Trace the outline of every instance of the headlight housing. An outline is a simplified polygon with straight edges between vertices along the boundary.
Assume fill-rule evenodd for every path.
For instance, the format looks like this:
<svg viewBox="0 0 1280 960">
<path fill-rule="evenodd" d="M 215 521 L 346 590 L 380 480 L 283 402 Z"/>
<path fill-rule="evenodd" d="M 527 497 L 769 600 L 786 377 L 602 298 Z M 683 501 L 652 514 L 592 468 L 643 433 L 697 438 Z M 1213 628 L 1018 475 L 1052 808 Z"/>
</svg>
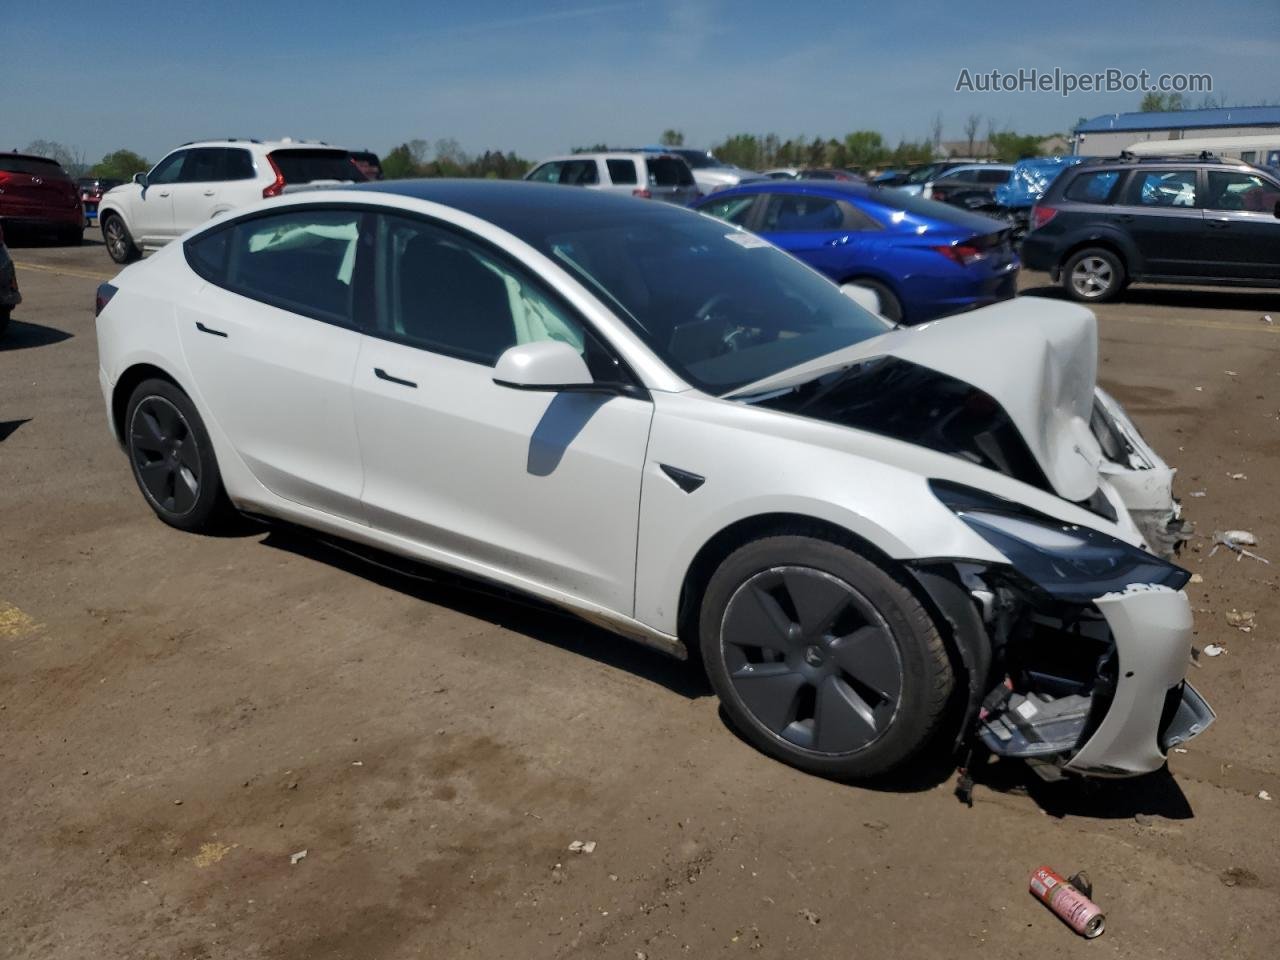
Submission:
<svg viewBox="0 0 1280 960">
<path fill-rule="evenodd" d="M 1006 556 L 1016 572 L 1059 602 L 1086 605 L 1096 598 L 1134 583 L 1157 584 L 1180 590 L 1191 576 L 1187 571 L 1126 542 L 1091 528 L 1061 521 L 986 492 L 947 481 L 930 480 L 931 491 L 975 532 Z"/>
</svg>

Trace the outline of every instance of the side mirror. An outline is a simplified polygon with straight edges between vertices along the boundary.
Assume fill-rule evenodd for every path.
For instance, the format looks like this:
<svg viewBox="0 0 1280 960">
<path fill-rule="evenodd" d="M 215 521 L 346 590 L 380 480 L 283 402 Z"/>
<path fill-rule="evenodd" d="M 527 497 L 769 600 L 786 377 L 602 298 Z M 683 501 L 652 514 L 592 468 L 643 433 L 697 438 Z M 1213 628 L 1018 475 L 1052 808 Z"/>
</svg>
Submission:
<svg viewBox="0 0 1280 960">
<path fill-rule="evenodd" d="M 493 381 L 499 385 L 517 389 L 556 392 L 567 389 L 593 387 L 594 380 L 584 360 L 571 346 L 561 341 L 549 340 L 527 343 L 511 347 L 500 356 L 494 370 Z"/>
<path fill-rule="evenodd" d="M 841 286 L 841 291 L 860 306 L 874 314 L 881 315 L 881 305 L 880 298 L 877 292 L 867 287 L 854 283 L 849 283 Z"/>
<path fill-rule="evenodd" d="M 145 189 L 147 185 L 147 173 L 135 173 L 133 177 L 133 181 Z"/>
</svg>

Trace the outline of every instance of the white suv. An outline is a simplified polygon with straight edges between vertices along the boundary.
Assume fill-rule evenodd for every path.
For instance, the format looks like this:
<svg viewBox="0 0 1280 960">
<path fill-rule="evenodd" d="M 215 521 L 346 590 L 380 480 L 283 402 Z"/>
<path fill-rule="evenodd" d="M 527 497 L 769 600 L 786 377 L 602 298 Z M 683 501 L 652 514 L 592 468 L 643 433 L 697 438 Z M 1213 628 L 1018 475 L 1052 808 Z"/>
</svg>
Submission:
<svg viewBox="0 0 1280 960">
<path fill-rule="evenodd" d="M 642 151 L 614 151 L 598 153 L 583 153 L 552 158 L 540 163 L 523 178 L 529 181 L 565 184 L 644 198 L 660 199 L 686 206 L 701 195 L 691 170 L 684 158 L 672 153 L 654 153 Z"/>
<path fill-rule="evenodd" d="M 99 218 L 107 250 L 116 263 L 126 263 L 156 249 L 220 213 L 308 184 L 360 182 L 366 180 L 346 149 L 303 141 L 268 141 L 233 139 L 187 143 L 169 153 L 146 174 L 137 174 L 133 181 L 106 192 L 100 203 Z"/>
</svg>

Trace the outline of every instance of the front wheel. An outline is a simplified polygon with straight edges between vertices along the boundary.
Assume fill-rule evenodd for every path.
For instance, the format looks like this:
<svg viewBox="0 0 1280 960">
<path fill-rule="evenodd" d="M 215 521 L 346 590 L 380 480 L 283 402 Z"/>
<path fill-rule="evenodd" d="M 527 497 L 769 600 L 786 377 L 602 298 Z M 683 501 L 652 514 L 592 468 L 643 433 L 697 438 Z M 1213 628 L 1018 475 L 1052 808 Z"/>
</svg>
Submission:
<svg viewBox="0 0 1280 960">
<path fill-rule="evenodd" d="M 138 259 L 139 252 L 122 218 L 118 214 L 108 214 L 102 218 L 102 229 L 105 243 L 108 252 L 115 263 L 126 264 Z"/>
<path fill-rule="evenodd" d="M 872 290 L 878 296 L 880 305 L 879 314 L 895 324 L 903 323 L 904 312 L 901 302 L 895 294 L 885 285 L 876 281 L 864 278 L 855 280 L 849 283 Z"/>
<path fill-rule="evenodd" d="M 807 536 L 782 535 L 747 543 L 728 557 L 711 578 L 700 611 L 700 649 L 710 679 L 731 721 L 748 741 L 767 754 L 801 770 L 842 780 L 865 779 L 902 767 L 931 741 L 942 721 L 954 683 L 954 673 L 942 639 L 931 618 L 915 596 L 884 569 L 845 546 Z"/>
<path fill-rule="evenodd" d="M 1077 252 L 1068 259 L 1062 273 L 1062 283 L 1066 294 L 1079 301 L 1094 303 L 1110 301 L 1116 298 L 1123 289 L 1126 279 L 1123 263 L 1113 252 L 1104 248 L 1087 248 Z"/>
<path fill-rule="evenodd" d="M 125 440 L 130 463 L 135 480 L 149 505 L 164 522 L 179 529 L 196 532 L 214 532 L 232 512 L 223 487 L 211 442 L 201 419 L 189 397 L 173 384 L 163 379 L 146 380 L 135 389 L 127 406 L 125 422 Z"/>
</svg>

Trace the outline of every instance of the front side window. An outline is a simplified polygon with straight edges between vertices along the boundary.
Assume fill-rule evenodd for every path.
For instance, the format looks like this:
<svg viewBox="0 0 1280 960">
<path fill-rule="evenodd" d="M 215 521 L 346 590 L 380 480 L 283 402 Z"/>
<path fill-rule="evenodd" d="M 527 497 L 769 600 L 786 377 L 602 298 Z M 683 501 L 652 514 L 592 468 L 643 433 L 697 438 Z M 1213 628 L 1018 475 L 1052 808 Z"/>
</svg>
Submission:
<svg viewBox="0 0 1280 960">
<path fill-rule="evenodd" d="M 746 196 L 736 196 L 711 202 L 699 207 L 700 211 L 727 222 L 739 225 L 745 225 L 756 200 L 755 194 Z"/>
<path fill-rule="evenodd" d="M 1219 171 L 1209 170 L 1207 176 L 1206 207 L 1213 210 L 1254 212 L 1273 214 L 1277 203 L 1280 199 L 1280 187 L 1258 175 L 1229 171 Z"/>
<path fill-rule="evenodd" d="M 560 178 L 560 174 L 563 163 L 559 161 L 552 161 L 543 164 L 534 169 L 525 179 L 536 182 L 558 183 Z"/>
<path fill-rule="evenodd" d="M 1102 204 L 1111 202 L 1115 188 L 1119 181 L 1120 172 L 1115 170 L 1107 170 L 1079 174 L 1066 190 L 1064 195 L 1066 199 L 1077 202 Z"/>
<path fill-rule="evenodd" d="M 1126 199 L 1128 204 L 1149 207 L 1172 207 L 1187 208 L 1197 206 L 1196 185 L 1196 173 L 1195 169 L 1171 170 L 1138 170 L 1133 173 L 1127 192 Z"/>
<path fill-rule="evenodd" d="M 188 259 L 194 269 L 207 279 L 240 294 L 289 311 L 344 326 L 354 325 L 354 295 L 361 213 L 354 210 L 299 209 L 241 221 L 203 235 L 188 243 Z"/>
<path fill-rule="evenodd" d="M 148 175 L 147 181 L 148 185 L 155 185 L 170 184 L 178 182 L 182 175 L 185 160 L 193 152 L 189 150 L 182 150 L 169 155 L 157 164 Z"/>
<path fill-rule="evenodd" d="M 525 271 L 488 249 L 457 234 L 425 222 L 393 215 L 379 215 L 375 281 L 378 287 L 376 328 L 384 336 L 435 352 L 490 366 L 511 346 L 543 340 L 560 340 L 587 356 L 584 327 L 540 288 Z"/>
<path fill-rule="evenodd" d="M 638 182 L 635 161 L 630 159 L 607 159 L 606 163 L 612 185 L 633 185 Z"/>
</svg>

